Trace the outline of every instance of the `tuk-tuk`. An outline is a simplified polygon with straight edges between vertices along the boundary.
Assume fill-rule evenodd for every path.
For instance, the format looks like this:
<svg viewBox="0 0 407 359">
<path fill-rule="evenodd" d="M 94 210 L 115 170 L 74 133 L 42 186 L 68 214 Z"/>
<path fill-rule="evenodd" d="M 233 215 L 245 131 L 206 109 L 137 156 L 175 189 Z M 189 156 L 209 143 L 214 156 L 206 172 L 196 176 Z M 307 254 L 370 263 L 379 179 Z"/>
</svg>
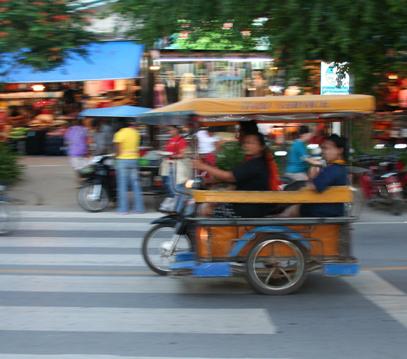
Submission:
<svg viewBox="0 0 407 359">
<path fill-rule="evenodd" d="M 359 272 L 359 263 L 352 253 L 351 224 L 356 218 L 348 214 L 342 217 L 281 217 L 277 216 L 260 218 L 209 218 L 197 216 L 196 205 L 203 203 L 254 203 L 277 204 L 326 203 L 352 203 L 353 195 L 349 185 L 329 188 L 321 193 L 305 188 L 292 192 L 278 191 L 229 191 L 193 190 L 182 212 L 161 218 L 153 222 L 155 226 L 146 234 L 143 244 L 143 255 L 150 268 L 161 275 L 204 277 L 230 277 L 237 274 L 244 275 L 251 286 L 260 293 L 274 295 L 290 294 L 302 286 L 309 272 L 319 270 L 327 276 L 354 275 Z M 243 121 L 254 120 L 258 123 L 301 123 L 346 121 L 351 118 L 370 115 L 375 109 L 374 97 L 362 95 L 344 96 L 297 96 L 223 99 L 195 99 L 170 105 L 141 115 L 143 122 L 152 125 L 177 124 L 196 129 L 202 126 L 237 124 Z"/>
</svg>

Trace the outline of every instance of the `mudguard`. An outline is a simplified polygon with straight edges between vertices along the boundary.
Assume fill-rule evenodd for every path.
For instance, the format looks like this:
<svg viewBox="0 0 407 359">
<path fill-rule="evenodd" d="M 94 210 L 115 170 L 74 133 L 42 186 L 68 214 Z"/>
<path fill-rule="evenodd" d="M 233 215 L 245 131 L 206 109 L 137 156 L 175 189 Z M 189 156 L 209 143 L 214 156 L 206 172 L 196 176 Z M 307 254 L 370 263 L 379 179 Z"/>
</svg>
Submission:
<svg viewBox="0 0 407 359">
<path fill-rule="evenodd" d="M 251 241 L 255 240 L 257 236 L 257 233 L 281 233 L 285 236 L 294 241 L 298 241 L 308 250 L 313 248 L 312 244 L 300 233 L 290 228 L 283 226 L 263 226 L 252 229 L 242 236 L 236 244 L 232 249 L 229 255 L 230 257 L 234 257 L 238 256 L 245 246 Z"/>
<path fill-rule="evenodd" d="M 162 217 L 161 217 L 152 221 L 151 224 L 167 224 L 173 226 L 174 228 L 176 224 L 179 220 L 179 215 L 177 214 L 172 214 Z"/>
</svg>

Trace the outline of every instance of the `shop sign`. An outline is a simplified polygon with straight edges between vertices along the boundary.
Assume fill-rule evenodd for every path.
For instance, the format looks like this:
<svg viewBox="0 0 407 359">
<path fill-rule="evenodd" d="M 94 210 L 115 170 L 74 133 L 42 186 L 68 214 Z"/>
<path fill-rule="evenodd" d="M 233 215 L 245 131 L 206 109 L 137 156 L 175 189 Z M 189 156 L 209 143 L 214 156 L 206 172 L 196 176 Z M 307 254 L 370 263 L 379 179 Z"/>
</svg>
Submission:
<svg viewBox="0 0 407 359">
<path fill-rule="evenodd" d="M 349 73 L 342 79 L 342 83 L 340 87 L 337 86 L 337 67 L 333 66 L 334 63 L 321 62 L 321 95 L 349 95 Z"/>
</svg>

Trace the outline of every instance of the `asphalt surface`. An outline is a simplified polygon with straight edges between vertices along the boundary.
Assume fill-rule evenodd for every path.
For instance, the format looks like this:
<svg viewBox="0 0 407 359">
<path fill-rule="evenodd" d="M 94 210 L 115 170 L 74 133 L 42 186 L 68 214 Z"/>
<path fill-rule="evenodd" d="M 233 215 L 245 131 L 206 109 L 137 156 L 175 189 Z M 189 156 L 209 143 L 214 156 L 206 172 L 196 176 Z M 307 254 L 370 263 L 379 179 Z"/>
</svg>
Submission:
<svg viewBox="0 0 407 359">
<path fill-rule="evenodd" d="M 403 216 L 394 216 L 384 211 L 366 209 L 360 219 L 353 225 L 354 253 L 361 263 L 362 273 L 352 277 L 326 277 L 319 273 L 311 273 L 303 287 L 293 295 L 274 297 L 255 294 L 243 278 L 205 279 L 190 278 L 174 279 L 155 275 L 144 264 L 140 251 L 142 238 L 151 220 L 161 215 L 151 211 L 142 215 L 117 216 L 112 207 L 104 213 L 90 214 L 79 209 L 76 201 L 68 202 L 75 185 L 62 189 L 58 201 L 53 198 L 61 185 L 71 183 L 75 177 L 69 178 L 69 165 L 64 165 L 57 186 L 48 170 L 60 167 L 27 167 L 32 182 L 45 177 L 49 184 L 35 184 L 37 197 L 42 195 L 44 204 L 36 205 L 28 195 L 20 198 L 21 223 L 12 235 L 0 237 L 0 359 L 21 359 L 144 358 L 313 358 L 405 358 L 407 349 L 407 208 Z M 13 189 L 14 196 L 30 189 L 21 187 Z M 29 162 L 46 160 L 35 158 Z M 51 161 L 65 162 L 63 158 Z M 50 164 L 37 162 L 33 165 Z"/>
</svg>

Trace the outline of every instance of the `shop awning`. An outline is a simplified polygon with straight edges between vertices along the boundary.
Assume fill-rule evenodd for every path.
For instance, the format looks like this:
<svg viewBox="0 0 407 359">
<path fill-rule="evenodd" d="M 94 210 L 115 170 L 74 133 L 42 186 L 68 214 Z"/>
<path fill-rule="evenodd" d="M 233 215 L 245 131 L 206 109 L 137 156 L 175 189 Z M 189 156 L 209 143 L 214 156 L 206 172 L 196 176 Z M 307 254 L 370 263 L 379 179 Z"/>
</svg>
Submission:
<svg viewBox="0 0 407 359">
<path fill-rule="evenodd" d="M 139 107 L 126 105 L 121 106 L 111 107 L 104 108 L 88 109 L 83 111 L 79 113 L 79 116 L 84 117 L 136 117 L 141 114 L 151 110 L 150 108 Z"/>
<path fill-rule="evenodd" d="M 129 41 L 122 41 L 118 42 L 90 43 L 86 48 L 89 54 L 85 57 L 74 53 L 71 54 L 71 58 L 67 59 L 65 63 L 59 67 L 50 71 L 37 71 L 29 66 L 16 65 L 12 60 L 12 54 L 5 54 L 1 56 L 0 74 L 0 82 L 9 83 L 32 83 L 67 82 L 98 80 L 133 79 L 139 77 L 140 64 L 144 49 L 144 45 L 139 45 Z"/>
</svg>

